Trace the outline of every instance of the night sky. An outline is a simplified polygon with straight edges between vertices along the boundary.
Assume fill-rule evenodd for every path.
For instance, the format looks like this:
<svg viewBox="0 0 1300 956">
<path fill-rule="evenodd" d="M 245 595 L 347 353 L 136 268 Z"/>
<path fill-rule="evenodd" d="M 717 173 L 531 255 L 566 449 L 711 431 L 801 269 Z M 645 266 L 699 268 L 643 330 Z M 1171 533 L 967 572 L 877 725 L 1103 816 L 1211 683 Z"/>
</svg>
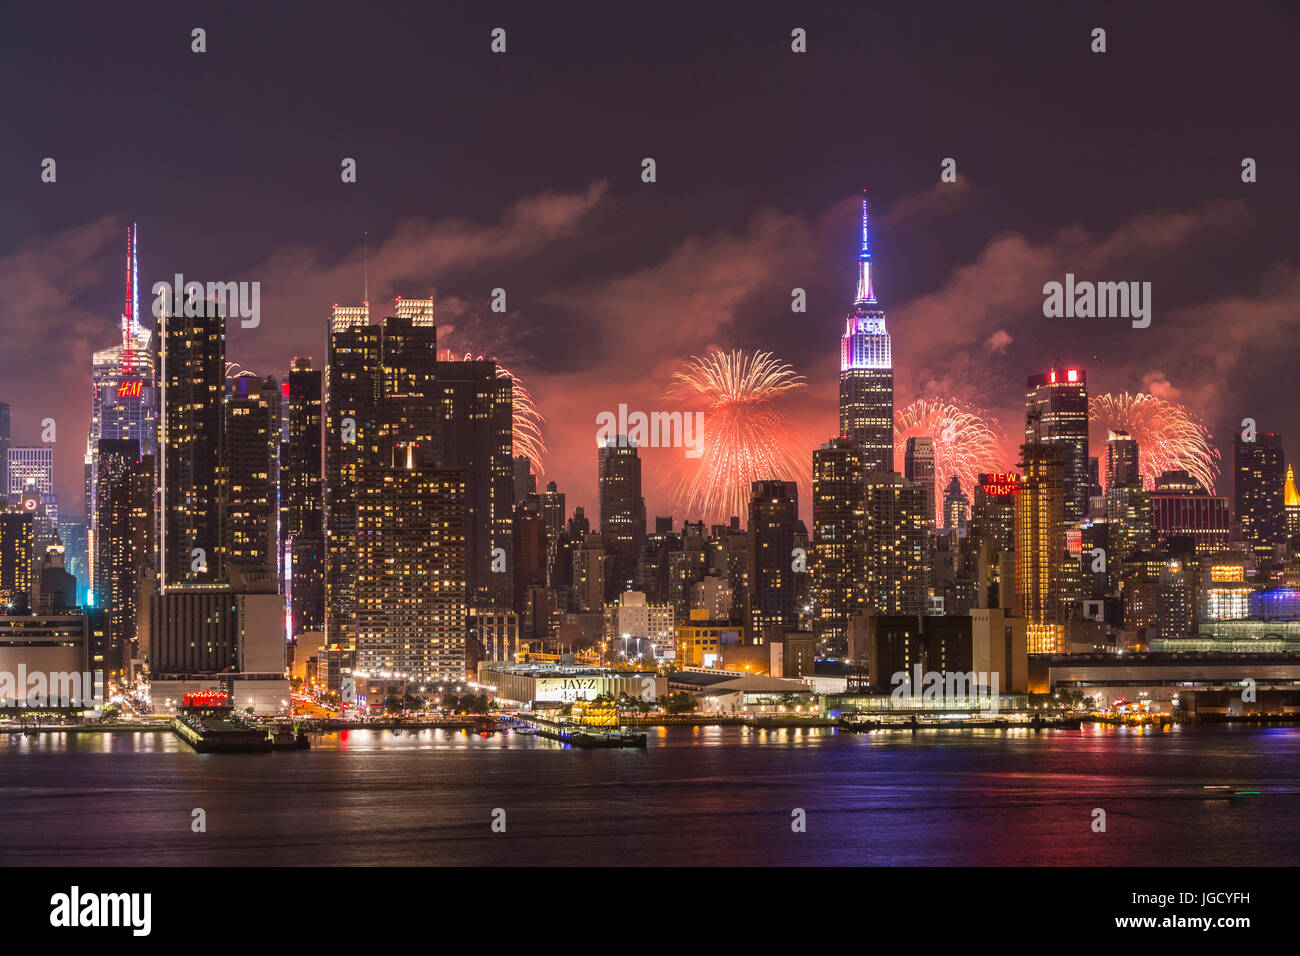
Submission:
<svg viewBox="0 0 1300 956">
<path fill-rule="evenodd" d="M 925 395 L 974 401 L 1007 425 L 1009 457 L 1022 422 L 1025 378 L 1060 361 L 1087 369 L 1092 392 L 1147 391 L 1183 402 L 1207 420 L 1229 465 L 1231 436 L 1244 416 L 1286 436 L 1289 458 L 1300 452 L 1295 339 L 1300 332 L 1300 137 L 1295 120 L 1300 16 L 1291 5 L 1057 4 L 663 4 L 310 3 L 9 4 L 0 15 L 0 399 L 13 405 L 14 444 L 38 444 L 41 418 L 55 417 L 57 488 L 64 513 L 79 514 L 92 352 L 117 341 L 125 226 L 139 221 L 142 309 L 157 279 L 260 281 L 261 327 L 228 329 L 228 358 L 257 373 L 283 376 L 294 354 L 323 361 L 329 308 L 362 298 L 362 234 L 368 232 L 371 316 L 382 318 L 394 295 L 437 298 L 440 345 L 498 357 L 525 380 L 546 419 L 547 478 L 595 515 L 595 414 L 604 409 L 672 409 L 662 396 L 683 360 L 712 346 L 770 350 L 809 380 L 782 408 L 802 455 L 835 433 L 839 340 L 855 287 L 857 200 L 864 186 L 872 199 L 876 291 L 890 318 L 898 405 Z M 1153 323 L 1145 330 L 1116 319 L 1044 319 L 1042 286 L 1069 271 L 1084 279 L 1153 282 Z M 681 450 L 644 451 L 648 513 L 665 514 Z M 793 286 L 808 289 L 808 313 L 790 313 Z M 489 311 L 492 288 L 507 289 L 507 314 Z M 956 158 L 958 183 L 938 181 L 943 158 Z M 790 52 L 792 28 L 807 29 L 808 53 Z M 207 53 L 191 53 L 191 28 L 207 29 Z M 1242 157 L 1258 161 L 1258 183 L 1241 182 Z M 357 159 L 358 182 L 340 182 L 342 158 Z M 1107 53 L 1090 52 L 1092 28 L 1107 29 Z M 506 54 L 489 51 L 492 28 L 507 30 Z M 56 158 L 57 183 L 40 182 L 42 158 Z M 658 182 L 641 183 L 642 158 L 656 158 Z"/>
</svg>

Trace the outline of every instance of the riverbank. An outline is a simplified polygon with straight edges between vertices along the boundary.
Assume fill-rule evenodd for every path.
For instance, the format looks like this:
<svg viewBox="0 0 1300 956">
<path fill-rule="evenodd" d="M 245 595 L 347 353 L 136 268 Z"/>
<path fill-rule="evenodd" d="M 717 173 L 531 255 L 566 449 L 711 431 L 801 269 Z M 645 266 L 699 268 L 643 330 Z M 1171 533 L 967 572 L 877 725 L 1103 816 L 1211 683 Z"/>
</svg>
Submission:
<svg viewBox="0 0 1300 956">
<path fill-rule="evenodd" d="M 846 728 L 841 720 L 812 715 L 692 715 L 622 715 L 622 725 L 642 729 L 684 727 L 689 728 L 745 727 L 763 729 L 805 729 Z M 463 716 L 433 719 L 393 718 L 380 720 L 302 719 L 283 718 L 273 721 L 256 721 L 260 724 L 290 725 L 312 735 L 361 730 L 412 732 L 427 730 L 462 730 L 483 732 L 482 717 Z M 102 723 L 23 725 L 0 725 L 0 735 L 45 734 L 126 734 L 171 732 L 170 721 L 114 721 Z M 1081 718 L 1046 718 L 1038 725 L 1043 728 L 1078 729 L 1081 723 L 1103 726 L 1181 725 L 1194 726 L 1197 721 L 1175 720 L 1167 716 L 1152 715 L 1141 718 L 1095 714 Z M 1201 715 L 1199 722 L 1212 725 L 1231 724 L 1293 726 L 1300 722 L 1300 715 L 1215 715 Z M 927 730 L 937 726 L 954 729 L 999 729 L 1008 725 L 1006 720 L 966 721 L 920 722 Z M 907 721 L 875 721 L 860 715 L 857 723 L 870 722 L 873 730 L 910 730 L 914 725 Z M 1009 726 L 1032 727 L 1031 723 L 1013 723 Z M 506 729 L 503 724 L 493 729 Z"/>
<path fill-rule="evenodd" d="M 103 723 L 88 723 L 72 725 L 52 725 L 0 726 L 0 734 L 16 735 L 34 731 L 40 733 L 73 734 L 138 733 L 168 733 L 172 730 L 168 722 L 136 722 L 114 721 Z"/>
</svg>

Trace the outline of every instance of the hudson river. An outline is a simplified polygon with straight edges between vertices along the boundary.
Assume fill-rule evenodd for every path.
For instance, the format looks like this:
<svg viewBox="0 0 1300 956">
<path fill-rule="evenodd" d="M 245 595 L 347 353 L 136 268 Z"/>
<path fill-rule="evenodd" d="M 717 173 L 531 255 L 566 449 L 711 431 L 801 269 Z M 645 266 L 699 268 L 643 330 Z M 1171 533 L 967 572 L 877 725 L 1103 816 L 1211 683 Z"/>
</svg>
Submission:
<svg viewBox="0 0 1300 956">
<path fill-rule="evenodd" d="M 743 865 L 798 864 L 885 865 L 1294 865 L 1300 862 L 1300 728 L 1234 727 L 1178 728 L 1167 732 L 1087 726 L 1081 731 L 926 731 L 858 735 L 830 730 L 755 730 L 741 727 L 652 729 L 647 750 L 576 751 L 515 733 L 482 737 L 466 731 L 355 731 L 315 738 L 313 750 L 250 755 L 198 755 L 169 733 L 0 736 L 0 862 L 5 865 L 644 864 Z M 205 811 L 206 833 L 192 830 L 195 808 Z M 495 810 L 504 810 L 505 833 L 491 830 Z M 1096 808 L 1105 811 L 1105 832 L 1093 832 Z M 806 817 L 806 832 L 793 832 L 798 810 Z"/>
</svg>

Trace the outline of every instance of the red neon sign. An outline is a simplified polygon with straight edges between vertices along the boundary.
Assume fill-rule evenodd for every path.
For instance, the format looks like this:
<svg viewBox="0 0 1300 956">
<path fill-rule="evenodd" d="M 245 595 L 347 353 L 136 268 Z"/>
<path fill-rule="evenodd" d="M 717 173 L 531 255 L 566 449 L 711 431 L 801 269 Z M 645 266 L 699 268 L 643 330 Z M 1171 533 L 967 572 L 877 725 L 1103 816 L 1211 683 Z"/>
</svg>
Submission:
<svg viewBox="0 0 1300 956">
<path fill-rule="evenodd" d="M 229 706 L 229 697 L 225 692 L 217 691 L 200 691 L 185 694 L 183 698 L 183 707 L 189 707 L 208 708 Z"/>
<path fill-rule="evenodd" d="M 981 476 L 981 488 L 986 495 L 997 496 L 1008 496 L 1018 494 L 1021 489 L 1021 476 L 1016 473 L 994 473 Z"/>
<path fill-rule="evenodd" d="M 117 397 L 142 397 L 143 381 L 138 380 L 136 381 L 124 381 L 120 383 L 117 389 Z"/>
</svg>

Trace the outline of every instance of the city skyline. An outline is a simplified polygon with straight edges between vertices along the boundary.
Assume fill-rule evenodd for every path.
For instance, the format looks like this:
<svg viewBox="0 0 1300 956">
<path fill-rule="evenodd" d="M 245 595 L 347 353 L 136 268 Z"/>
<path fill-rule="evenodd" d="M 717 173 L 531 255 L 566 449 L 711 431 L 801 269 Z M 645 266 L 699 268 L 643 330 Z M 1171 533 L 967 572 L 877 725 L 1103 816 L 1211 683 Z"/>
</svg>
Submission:
<svg viewBox="0 0 1300 956">
<path fill-rule="evenodd" d="M 868 185 L 876 205 L 872 238 L 894 338 L 896 408 L 925 397 L 966 401 L 989 411 L 1012 437 L 1018 430 L 1023 379 L 1055 363 L 1085 369 L 1094 394 L 1144 391 L 1183 402 L 1208 421 L 1224 462 L 1242 417 L 1293 442 L 1297 402 L 1281 385 L 1291 301 L 1299 287 L 1286 240 L 1293 200 L 1276 156 L 1294 154 L 1294 134 L 1259 103 L 1231 100 L 1240 148 L 1163 164 L 1153 157 L 1180 155 L 1178 120 L 1199 121 L 1228 95 L 1176 59 L 1184 27 L 1124 11 L 1109 30 L 1141 36 L 1147 63 L 1165 64 L 1189 89 L 1158 129 L 1143 129 L 1141 101 L 1119 106 L 1114 127 L 1142 140 L 1146 165 L 1115 162 L 1108 147 L 1041 143 L 1016 125 L 1033 114 L 1034 95 L 1016 93 L 977 141 L 960 111 L 973 95 L 926 76 L 927 52 L 914 64 L 883 48 L 881 72 L 905 84 L 899 95 L 875 94 L 868 128 L 844 130 L 838 121 L 853 100 L 836 85 L 837 58 L 821 59 L 828 99 L 792 121 L 803 134 L 760 161 L 726 160 L 747 175 L 745 188 L 717 181 L 718 145 L 650 99 L 650 125 L 613 116 L 608 143 L 579 155 L 560 146 L 501 156 L 503 175 L 482 176 L 453 156 L 444 169 L 416 173 L 414 152 L 366 135 L 354 142 L 276 140 L 277 175 L 292 163 L 299 191 L 280 195 L 260 184 L 269 153 L 195 162 L 206 187 L 197 195 L 174 170 L 142 172 L 113 153 L 92 167 L 64 161 L 55 184 L 43 184 L 12 155 L 0 160 L 8 183 L 31 177 L 33 186 L 11 193 L 13 231 L 0 235 L 0 287 L 6 291 L 5 329 L 19 332 L 0 361 L 17 445 L 35 445 L 44 417 L 60 423 L 55 482 L 65 511 L 80 500 L 77 453 L 90 413 L 84 393 L 58 383 L 83 380 L 92 352 L 111 345 L 121 295 L 120 236 L 126 224 L 140 222 L 141 286 L 181 273 L 202 281 L 259 281 L 263 289 L 262 323 L 229 333 L 229 359 L 262 375 L 283 376 L 294 355 L 325 362 L 325 319 L 332 303 L 359 304 L 367 284 L 376 319 L 397 295 L 435 298 L 442 343 L 456 353 L 495 356 L 525 381 L 546 420 L 547 478 L 593 514 L 597 497 L 589 460 L 596 415 L 620 405 L 655 410 L 679 363 L 712 347 L 770 351 L 810 383 L 781 406 L 792 431 L 806 438 L 800 460 L 835 433 L 833 343 L 857 278 L 851 257 L 858 190 Z M 1042 285 L 1066 276 L 1152 281 L 1155 319 L 1147 330 L 1108 320 L 1043 318 Z M 968 55 L 994 57 L 1018 35 L 1038 38 L 1016 70 L 1039 77 L 1064 106 L 1075 102 L 1068 78 L 1042 65 L 1063 54 L 1080 70 L 1090 52 L 1074 50 L 1060 25 L 1028 16 L 1003 38 L 959 11 L 934 28 L 968 36 Z M 483 79 L 485 110 L 515 86 L 469 44 L 470 24 L 447 41 L 449 61 Z M 671 508 L 675 450 L 645 451 L 647 514 L 688 517 Z M 809 19 L 810 36 L 831 54 L 856 33 L 899 28 L 868 14 L 843 13 L 844 22 Z M 781 17 L 761 5 L 732 41 L 716 44 L 716 62 L 742 73 L 751 40 Z M 741 146 L 759 142 L 757 107 L 740 103 L 720 120 Z M 360 76 L 340 107 L 346 117 L 362 106 L 393 115 L 372 81 Z M 217 77 L 183 62 L 200 89 L 230 83 L 229 97 L 260 114 L 239 77 Z M 1108 55 L 1105 84 L 1134 85 L 1140 66 L 1119 49 Z M 39 116 L 22 117 L 27 139 L 59 157 L 59 138 Z M 596 63 L 600 19 L 566 48 L 575 63 Z M 1240 82 L 1269 83 L 1267 68 L 1227 43 Z M 668 40 L 658 27 L 627 42 L 627 58 L 649 57 Z M 518 44 L 555 40 L 543 17 L 520 20 Z M 487 150 L 519 135 L 490 125 L 475 127 L 472 141 Z M 291 24 L 273 11 L 259 27 L 262 44 L 287 35 Z M 174 113 L 177 94 L 151 86 L 147 111 Z M 292 90 L 294 65 L 312 54 L 291 49 L 275 74 Z M 948 133 L 910 123 L 917 107 L 946 118 Z M 1260 163 L 1259 182 L 1242 183 L 1239 163 L 1248 155 Z M 339 182 L 339 161 L 357 158 L 357 183 Z M 338 26 L 326 21 L 317 45 L 342 44 Z M 657 158 L 658 182 L 640 182 L 641 160 Z M 776 62 L 776 77 L 797 84 L 797 62 Z M 808 312 L 789 311 L 795 287 L 807 290 Z M 936 181 L 948 157 L 955 159 L 956 182 Z M 506 290 L 506 313 L 490 311 L 496 288 Z M 632 95 L 621 70 L 610 87 Z M 109 126 L 102 141 L 120 142 L 124 131 Z M 872 149 L 862 156 L 849 149 L 853 136 Z M 175 25 L 166 15 L 143 38 Z M 232 12 L 227 32 L 248 27 Z M 638 376 L 619 374 L 634 355 Z M 1272 42 L 1257 25 L 1251 42 Z M 121 29 L 104 21 L 106 42 Z M 820 156 L 842 156 L 829 170 Z"/>
<path fill-rule="evenodd" d="M 1279 908 L 1273 872 L 1300 854 L 1300 396 L 1292 367 L 1300 353 L 1300 125 L 1289 119 L 1300 11 L 1279 3 L 1238 10 L 1164 4 L 929 4 L 471 3 L 100 4 L 79 0 L 0 12 L 5 128 L 0 169 L 0 833 L 22 927 L 189 940 L 201 919 L 268 907 L 231 882 L 232 867 L 352 877 L 336 895 L 359 914 L 416 867 L 880 869 L 903 877 L 877 899 L 914 948 L 936 900 L 975 927 L 1071 870 L 1091 887 L 1062 906 L 1018 907 L 1020 933 L 1263 928 Z M 270 898 L 276 930 L 232 928 L 233 938 L 339 938 L 308 893 Z M 627 916 L 607 891 L 528 924 L 583 929 Z M 541 915 L 528 888 L 484 906 Z M 914 878 L 956 867 L 949 886 L 918 894 Z"/>
<path fill-rule="evenodd" d="M 647 487 L 657 494 L 662 507 L 655 508 L 648 505 L 647 515 L 672 516 L 678 524 L 683 520 L 695 520 L 702 516 L 697 508 L 683 515 L 671 487 L 675 474 L 680 470 L 682 462 L 674 460 L 663 460 L 665 456 L 681 456 L 681 449 L 659 449 L 644 447 L 640 450 L 643 455 L 649 455 L 651 464 L 657 466 L 647 469 Z M 990 456 L 988 462 L 976 462 L 976 468 L 993 470 L 1016 456 L 1019 442 L 1016 428 L 1003 421 L 1000 428 L 993 432 L 998 450 L 996 457 Z M 569 432 L 576 430 L 585 432 L 589 430 L 585 423 L 570 424 L 547 417 L 544 407 L 539 410 L 545 422 L 540 426 L 543 441 L 551 441 L 551 448 L 574 448 L 575 440 Z M 577 488 L 580 496 L 583 483 L 581 463 L 572 462 L 553 451 L 543 459 L 550 465 L 538 477 L 544 480 L 558 480 L 556 476 L 567 475 L 576 476 L 569 489 Z M 834 411 L 828 416 L 819 409 L 808 408 L 809 402 L 807 396 L 801 396 L 786 403 L 794 407 L 782 408 L 783 413 L 796 419 L 790 431 L 795 432 L 805 432 L 809 422 L 835 416 Z M 384 314 L 401 314 L 403 297 L 399 294 L 394 297 L 393 307 L 386 307 L 381 303 L 368 301 L 344 308 L 367 313 L 370 318 L 364 323 L 377 329 Z M 1226 446 L 1229 454 L 1218 453 L 1219 463 L 1214 467 L 1218 477 L 1217 490 L 1221 493 L 1231 493 L 1231 468 L 1223 465 L 1223 461 L 1230 461 L 1230 452 L 1233 439 L 1230 434 L 1225 441 L 1212 433 L 1213 439 L 1212 451 Z M 287 375 L 290 365 L 302 357 L 295 353 L 273 369 L 253 371 L 241 367 L 240 363 L 231 361 L 227 370 L 228 381 L 237 374 L 247 375 L 256 374 L 280 377 Z M 861 262 L 870 263 L 870 257 L 867 253 L 865 259 L 859 257 L 859 272 L 856 282 L 858 291 L 855 297 L 859 306 L 864 302 L 863 295 L 868 296 L 873 307 L 876 301 L 872 290 L 873 278 L 861 271 Z M 62 459 L 55 456 L 54 485 L 57 494 L 82 476 L 71 474 L 73 467 L 60 467 Z M 53 443 L 44 445 L 20 442 L 21 435 L 33 431 L 30 427 L 24 429 L 21 417 L 15 413 L 10 442 L 13 447 L 53 447 Z M 1175 406 L 1182 405 L 1176 398 L 1162 399 L 1161 394 L 1182 397 L 1177 387 L 1163 387 L 1158 383 L 1147 383 L 1157 390 L 1153 393 L 1140 394 L 1141 398 L 1154 399 L 1160 402 L 1173 402 Z M 799 459 L 810 457 L 817 443 L 811 439 L 804 437 L 794 447 L 786 449 L 792 458 Z M 902 403 L 895 401 L 895 423 L 901 434 L 908 426 Z M 340 303 L 334 303 L 321 325 L 327 337 L 332 322 L 336 321 Z M 1017 403 L 1007 403 L 1004 397 L 976 393 L 974 397 L 992 405 L 1007 404 L 1014 408 Z M 827 382 L 810 382 L 808 392 L 826 399 Z M 1106 433 L 1105 425 L 1094 420 L 1089 427 L 1095 445 L 1097 435 Z M 940 466 L 935 473 L 935 479 L 943 486 L 952 476 L 952 469 L 946 472 Z M 844 435 L 844 429 L 832 426 L 827 431 L 824 440 Z M 807 474 L 790 474 L 791 478 L 796 479 L 807 494 Z M 524 382 L 526 388 L 530 381 L 547 381 L 550 377 L 542 370 L 535 370 L 536 378 Z M 861 220 L 863 230 L 867 228 L 866 200 L 861 199 Z M 646 407 L 657 409 L 670 403 L 661 396 L 657 402 L 647 403 Z M 129 315 L 127 311 L 118 320 L 118 334 L 122 333 Z M 593 494 L 590 500 L 577 499 L 593 509 L 598 501 L 598 495 Z M 434 302 L 433 308 L 434 322 L 441 329 L 436 300 L 425 300 Z M 1073 363 L 1082 375 L 1088 375 L 1087 363 Z M 96 363 L 101 361 L 100 356 L 109 354 L 110 349 L 95 349 Z M 134 245 L 136 224 L 132 222 L 128 229 L 130 240 Z M 71 510 L 65 505 L 61 505 L 60 510 L 63 515 L 76 514 L 75 509 Z M 1205 416 L 1188 407 L 1193 419 L 1205 420 Z M 369 286 L 369 273 L 367 268 L 363 273 L 363 282 Z M 444 354 L 455 354 L 458 350 L 454 347 L 443 350 Z M 595 423 L 596 415 L 590 427 L 592 433 L 599 431 Z M 22 408 L 26 402 L 20 401 L 8 404 Z M 968 479 L 963 482 L 963 489 L 969 494 L 972 489 L 967 487 Z M 139 328 L 141 323 L 132 319 L 131 328 Z M 1256 425 L 1261 432 L 1272 431 L 1263 425 Z M 925 402 L 925 398 L 918 396 L 912 403 Z M 450 334 L 454 338 L 457 330 L 453 323 Z M 1043 373 L 1036 377 L 1046 381 L 1047 374 Z M 93 451 L 93 431 L 92 438 L 87 447 Z M 143 324 L 144 329 L 150 328 L 147 318 Z M 842 354 L 846 344 L 840 349 L 842 365 L 844 361 Z M 131 304 L 129 290 L 127 302 L 129 310 Z M 467 358 L 473 354 L 472 350 L 465 353 Z M 94 419 L 88 416 L 88 423 L 93 424 Z M 1151 477 L 1147 475 L 1146 482 L 1151 484 Z M 1075 321 L 1105 321 L 1081 319 Z M 842 336 L 847 344 L 848 334 Z M 322 351 L 328 354 L 328 345 Z M 1282 417 L 1278 416 L 1273 421 L 1280 421 Z M 959 397 L 958 401 L 971 401 Z M 575 494 L 573 490 L 568 490 L 569 495 Z M 894 461 L 894 467 L 902 467 Z M 1016 421 L 1012 412 L 1011 421 Z M 228 336 L 230 325 L 237 323 L 228 323 Z M 887 354 L 884 361 L 890 361 Z M 865 255 L 865 235 L 863 242 Z M 890 350 L 886 344 L 886 354 Z M 1287 435 L 1283 432 L 1284 442 Z M 1158 474 L 1159 469 L 1152 473 Z"/>
</svg>

